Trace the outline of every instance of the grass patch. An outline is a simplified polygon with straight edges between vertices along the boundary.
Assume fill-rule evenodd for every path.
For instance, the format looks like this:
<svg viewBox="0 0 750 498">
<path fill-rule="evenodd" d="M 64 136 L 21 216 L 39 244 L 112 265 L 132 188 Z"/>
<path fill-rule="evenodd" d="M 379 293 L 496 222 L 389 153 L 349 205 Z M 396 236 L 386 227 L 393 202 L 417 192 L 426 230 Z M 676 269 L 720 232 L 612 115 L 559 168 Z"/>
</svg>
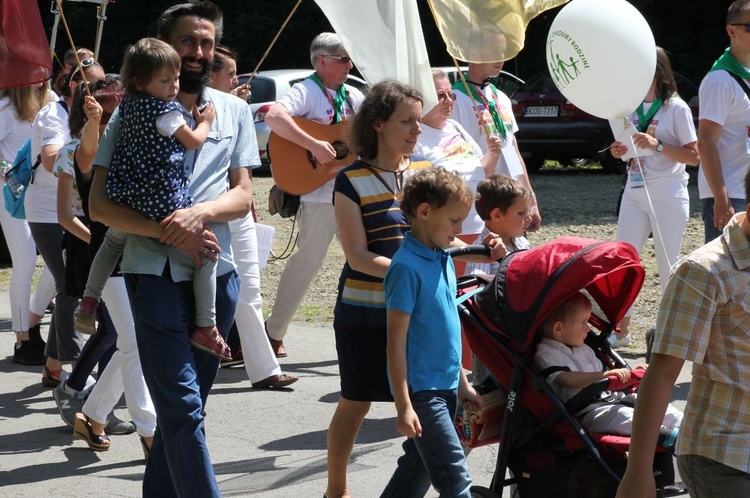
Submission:
<svg viewBox="0 0 750 498">
<path fill-rule="evenodd" d="M 333 320 L 333 311 L 332 309 L 316 305 L 303 305 L 298 308 L 296 318 L 299 319 L 300 317 L 307 323 L 311 323 L 329 321 Z"/>
</svg>

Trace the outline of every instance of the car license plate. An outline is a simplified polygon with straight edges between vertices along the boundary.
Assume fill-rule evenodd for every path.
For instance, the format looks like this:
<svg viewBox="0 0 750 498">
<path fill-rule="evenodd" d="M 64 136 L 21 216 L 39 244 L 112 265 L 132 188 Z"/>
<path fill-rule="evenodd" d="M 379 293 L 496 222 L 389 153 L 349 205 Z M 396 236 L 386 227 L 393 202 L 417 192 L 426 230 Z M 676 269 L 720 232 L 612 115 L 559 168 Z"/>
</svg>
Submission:
<svg viewBox="0 0 750 498">
<path fill-rule="evenodd" d="M 527 117 L 558 117 L 558 106 L 526 106 L 524 116 Z"/>
</svg>

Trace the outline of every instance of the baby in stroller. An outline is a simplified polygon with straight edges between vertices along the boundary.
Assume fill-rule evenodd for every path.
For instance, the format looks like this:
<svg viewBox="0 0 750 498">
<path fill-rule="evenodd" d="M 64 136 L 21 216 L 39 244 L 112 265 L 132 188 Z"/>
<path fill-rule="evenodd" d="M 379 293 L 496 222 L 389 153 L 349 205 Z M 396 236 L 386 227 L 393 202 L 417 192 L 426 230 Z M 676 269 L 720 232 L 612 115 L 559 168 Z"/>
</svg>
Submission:
<svg viewBox="0 0 750 498">
<path fill-rule="evenodd" d="M 590 329 L 588 322 L 591 316 L 592 302 L 580 291 L 565 300 L 548 314 L 540 326 L 543 337 L 537 348 L 533 363 L 563 402 L 567 402 L 584 388 L 603 378 L 614 376 L 624 383 L 630 379 L 632 372 L 627 368 L 620 368 L 604 371 L 602 363 L 591 348 L 584 343 Z M 589 432 L 630 436 L 637 393 L 625 393 L 621 391 L 605 392 L 575 413 Z M 667 409 L 662 425 L 660 441 L 663 448 L 673 450 L 683 413 L 670 405 Z M 642 371 L 647 367 L 635 367 Z"/>
</svg>

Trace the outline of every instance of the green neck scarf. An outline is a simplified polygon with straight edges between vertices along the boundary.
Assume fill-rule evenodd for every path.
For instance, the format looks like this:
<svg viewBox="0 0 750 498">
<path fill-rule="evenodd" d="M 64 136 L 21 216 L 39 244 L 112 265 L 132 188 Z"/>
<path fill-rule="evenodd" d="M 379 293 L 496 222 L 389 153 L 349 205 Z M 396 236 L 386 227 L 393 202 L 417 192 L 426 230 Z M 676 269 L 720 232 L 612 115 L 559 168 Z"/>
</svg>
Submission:
<svg viewBox="0 0 750 498">
<path fill-rule="evenodd" d="M 468 85 L 470 93 L 467 93 L 466 88 L 460 80 L 455 82 L 451 89 L 453 89 L 461 92 L 472 98 L 475 102 L 484 104 L 488 109 L 493 121 L 494 127 L 501 136 L 504 143 L 507 139 L 507 130 L 502 120 L 499 115 L 494 99 L 488 100 L 478 92 L 475 85 L 470 83 Z M 493 84 L 489 84 L 493 91 L 494 92 L 496 90 Z"/>
<path fill-rule="evenodd" d="M 650 123 L 653 118 L 658 111 L 663 105 L 661 98 L 657 98 L 652 104 L 647 113 L 643 114 L 643 103 L 636 109 L 636 113 L 638 118 L 638 131 L 643 133 L 647 130 Z"/>
<path fill-rule="evenodd" d="M 309 78 L 319 86 L 333 107 L 334 113 L 332 120 L 332 123 L 338 123 L 342 121 L 344 117 L 344 102 L 346 101 L 347 93 L 344 84 L 340 85 L 336 92 L 335 98 L 332 98 L 324 85 L 315 72 Z"/>
<path fill-rule="evenodd" d="M 750 74 L 730 52 L 730 48 L 727 48 L 720 58 L 715 62 L 710 71 L 720 70 L 724 70 L 745 79 L 750 79 Z"/>
</svg>

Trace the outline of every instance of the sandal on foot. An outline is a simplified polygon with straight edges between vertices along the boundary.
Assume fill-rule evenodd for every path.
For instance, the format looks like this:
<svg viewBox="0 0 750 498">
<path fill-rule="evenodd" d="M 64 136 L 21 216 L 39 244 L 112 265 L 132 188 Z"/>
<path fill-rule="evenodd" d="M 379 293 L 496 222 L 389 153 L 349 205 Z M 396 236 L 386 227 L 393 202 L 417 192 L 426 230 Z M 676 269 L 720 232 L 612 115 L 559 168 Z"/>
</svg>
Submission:
<svg viewBox="0 0 750 498">
<path fill-rule="evenodd" d="M 219 333 L 216 327 L 197 327 L 188 341 L 196 348 L 225 360 L 232 360 L 231 350 Z"/>
<path fill-rule="evenodd" d="M 57 387 L 61 382 L 61 378 L 62 370 L 49 370 L 46 364 L 43 368 L 42 382 L 43 386 L 51 388 Z"/>
<path fill-rule="evenodd" d="M 94 451 L 108 451 L 110 447 L 110 440 L 105 434 L 99 435 L 95 434 L 88 416 L 79 412 L 76 416 L 74 431 L 74 439 L 80 439 L 86 441 L 90 449 Z"/>
</svg>

